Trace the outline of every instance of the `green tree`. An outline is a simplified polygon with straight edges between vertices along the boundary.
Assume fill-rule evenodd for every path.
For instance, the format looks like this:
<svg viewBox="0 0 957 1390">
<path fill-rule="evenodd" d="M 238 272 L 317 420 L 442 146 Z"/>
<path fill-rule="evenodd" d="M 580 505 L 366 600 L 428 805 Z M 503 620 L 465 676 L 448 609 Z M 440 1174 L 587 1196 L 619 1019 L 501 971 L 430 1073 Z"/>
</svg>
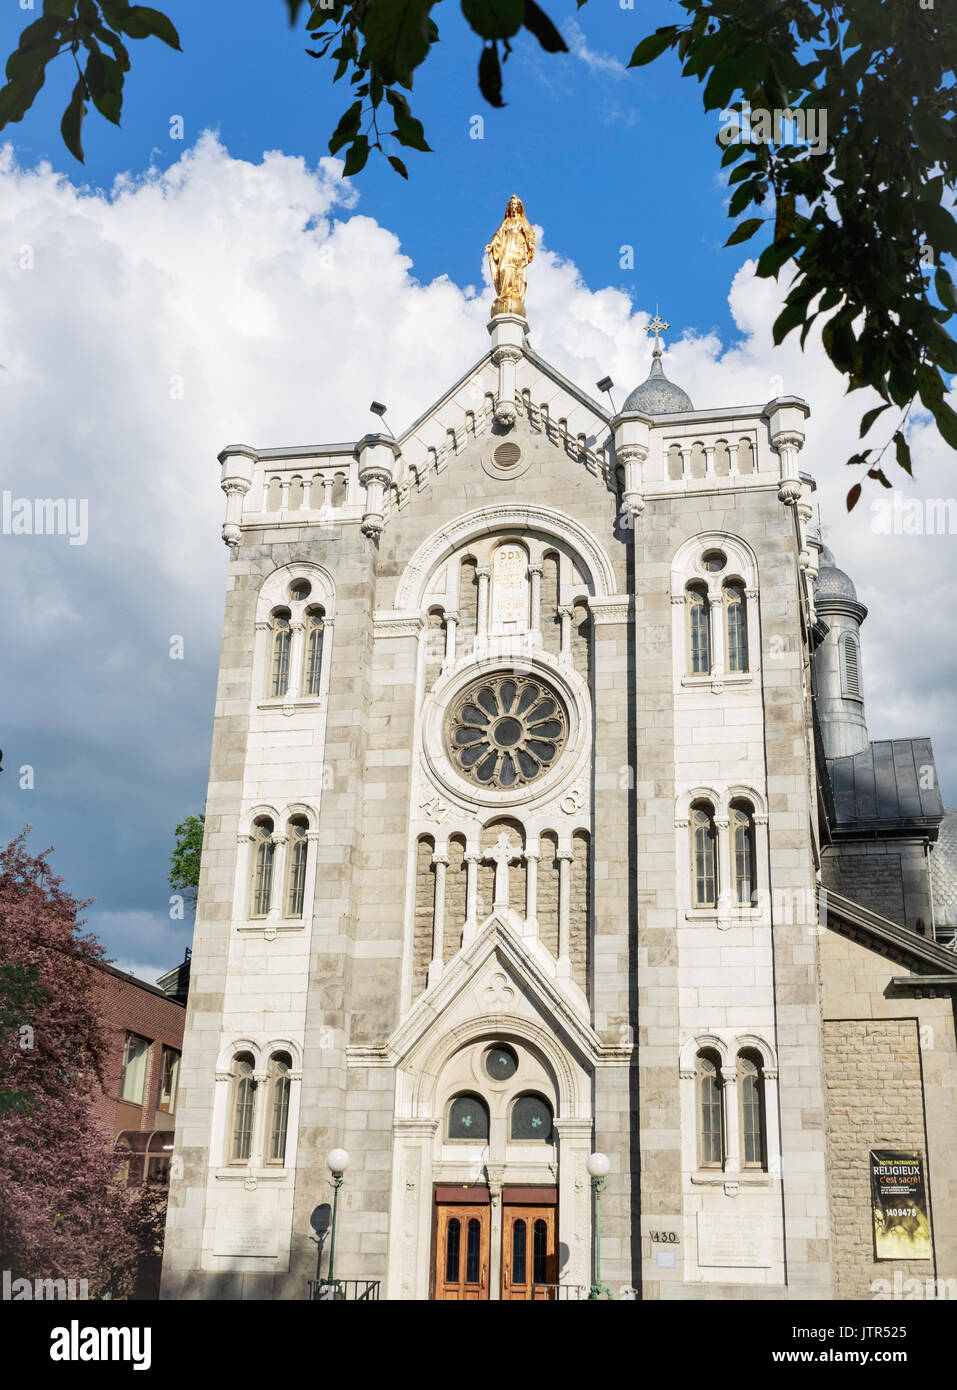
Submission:
<svg viewBox="0 0 957 1390">
<path fill-rule="evenodd" d="M 181 892 L 194 906 L 198 889 L 205 820 L 205 813 L 198 815 L 189 814 L 175 829 L 176 843 L 170 862 L 169 884 L 175 891 Z"/>
<path fill-rule="evenodd" d="M 793 276 L 774 330 L 776 343 L 799 331 L 801 343 L 821 315 L 823 348 L 852 391 L 871 387 L 883 402 L 861 417 L 862 439 L 885 410 L 897 411 L 882 449 L 864 449 L 847 461 L 887 488 L 883 459 L 889 448 L 906 473 L 913 467 L 903 426 L 917 400 L 930 412 L 944 441 L 957 450 L 957 415 L 945 401 L 949 375 L 957 371 L 957 345 L 945 326 L 957 308 L 957 290 L 943 259 L 957 254 L 957 223 L 947 199 L 956 175 L 957 11 L 953 5 L 916 0 L 901 4 L 863 0 L 676 0 L 687 21 L 662 27 L 638 44 L 628 65 L 638 69 L 674 49 L 686 75 L 703 83 L 704 109 L 721 113 L 716 143 L 734 188 L 728 214 L 738 220 L 727 245 L 765 236 L 756 266 L 759 277 Z M 345 174 L 359 174 L 374 149 L 404 178 L 409 171 L 391 146 L 430 151 L 406 94 L 439 37 L 434 0 L 283 0 L 291 24 L 304 23 L 311 57 L 331 63 L 331 81 L 349 80 L 350 100 L 328 143 L 332 154 L 345 150 Z M 157 37 L 178 49 L 178 35 L 168 17 L 153 9 L 116 0 L 44 0 L 43 15 L 25 28 L 0 91 L 0 128 L 23 117 L 43 83 L 48 62 L 69 52 L 78 73 L 61 127 L 67 147 L 82 160 L 81 125 L 89 101 L 109 120 L 119 123 L 124 78 L 131 64 L 124 40 Z M 461 0 L 462 10 L 478 41 L 478 84 L 487 102 L 503 107 L 503 63 L 523 29 L 548 53 L 566 50 L 560 33 L 535 0 Z M 826 132 L 817 149 L 790 142 L 795 122 L 774 121 L 783 113 L 796 115 L 804 132 L 813 116 L 826 119 Z M 859 481 L 847 493 L 850 509 L 862 493 Z M 770 130 L 759 133 L 757 113 L 769 114 Z"/>
</svg>

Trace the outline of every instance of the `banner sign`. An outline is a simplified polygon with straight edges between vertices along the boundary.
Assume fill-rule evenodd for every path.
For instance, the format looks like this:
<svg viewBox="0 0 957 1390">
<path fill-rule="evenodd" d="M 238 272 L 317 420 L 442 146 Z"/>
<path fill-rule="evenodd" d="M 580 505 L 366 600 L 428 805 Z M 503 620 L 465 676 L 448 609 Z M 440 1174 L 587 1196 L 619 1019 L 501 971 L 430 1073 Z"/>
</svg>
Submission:
<svg viewBox="0 0 957 1390">
<path fill-rule="evenodd" d="M 922 1155 L 916 1151 L 871 1150 L 869 1154 L 876 1260 L 930 1259 L 932 1254 Z"/>
</svg>

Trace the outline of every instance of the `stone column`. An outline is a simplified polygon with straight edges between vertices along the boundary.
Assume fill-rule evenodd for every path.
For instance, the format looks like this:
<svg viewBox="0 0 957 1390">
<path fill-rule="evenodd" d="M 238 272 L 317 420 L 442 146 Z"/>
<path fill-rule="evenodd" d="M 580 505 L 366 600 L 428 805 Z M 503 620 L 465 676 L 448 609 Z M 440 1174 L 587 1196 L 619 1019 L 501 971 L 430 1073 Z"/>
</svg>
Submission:
<svg viewBox="0 0 957 1390">
<path fill-rule="evenodd" d="M 428 972 L 428 982 L 429 988 L 441 978 L 444 955 L 444 936 L 446 885 L 446 870 L 449 862 L 447 851 L 436 851 L 432 857 L 434 873 L 433 936 L 432 959 Z"/>
<path fill-rule="evenodd" d="M 729 919 L 734 912 L 736 904 L 730 843 L 730 822 L 727 816 L 716 815 L 714 819 L 717 839 L 716 853 L 717 903 L 719 915 L 722 919 Z"/>
<path fill-rule="evenodd" d="M 289 495 L 291 483 L 291 479 L 281 479 L 280 484 L 280 511 L 283 512 L 288 509 Z"/>
<path fill-rule="evenodd" d="M 568 605 L 560 605 L 558 609 L 560 620 L 560 661 L 567 665 L 571 659 L 570 643 L 571 621 L 573 614 L 573 608 Z"/>
<path fill-rule="evenodd" d="M 303 663 L 304 622 L 294 619 L 289 622 L 291 632 L 288 681 L 285 699 L 288 703 L 299 695 Z"/>
<path fill-rule="evenodd" d="M 705 473 L 707 477 L 715 477 L 714 461 L 715 449 L 714 445 L 707 444 L 703 446 L 705 459 Z"/>
<path fill-rule="evenodd" d="M 244 497 L 251 487 L 254 468 L 259 456 L 249 446 L 239 445 L 221 452 L 218 457 L 221 464 L 221 486 L 226 495 L 226 514 L 221 537 L 234 553 L 241 540 L 241 524 Z"/>
<path fill-rule="evenodd" d="M 591 1254 L 593 1238 L 590 1204 L 590 1187 L 586 1167 L 587 1158 L 592 1148 L 592 1120 L 588 1118 L 555 1117 L 554 1126 L 558 1139 L 559 1176 L 558 1229 L 559 1249 L 567 1252 L 564 1261 L 559 1260 L 558 1283 L 588 1287 L 591 1282 Z"/>
<path fill-rule="evenodd" d="M 489 615 L 489 584 L 491 571 L 489 565 L 481 565 L 476 568 L 476 574 L 478 583 L 477 606 L 477 639 L 484 641 L 487 636 Z"/>
<path fill-rule="evenodd" d="M 560 849 L 556 852 L 559 863 L 558 960 L 558 973 L 561 978 L 570 978 L 570 875 L 573 853 L 571 849 Z"/>
<path fill-rule="evenodd" d="M 531 564 L 528 570 L 530 580 L 531 610 L 530 630 L 536 633 L 540 631 L 541 621 L 541 589 L 543 574 L 543 568 L 541 564 Z"/>
<path fill-rule="evenodd" d="M 537 909 L 537 871 L 540 860 L 540 854 L 537 847 L 532 850 L 527 850 L 525 855 L 526 869 L 526 914 L 525 935 L 536 936 L 538 932 Z"/>
<path fill-rule="evenodd" d="M 463 932 L 463 945 L 467 945 L 475 936 L 477 929 L 477 867 L 482 855 L 475 852 L 466 852 L 465 856 L 466 868 L 466 919 Z"/>
<path fill-rule="evenodd" d="M 459 612 L 452 610 L 447 610 L 444 615 L 446 626 L 446 646 L 444 664 L 446 669 L 450 669 L 454 665 L 456 653 L 456 638 L 457 626 L 460 620 Z"/>
<path fill-rule="evenodd" d="M 740 1147 L 740 1131 L 738 1114 L 737 1071 L 735 1062 L 730 1065 L 721 1067 L 722 1091 L 722 1100 L 725 1134 L 725 1149 L 724 1172 L 731 1174 L 740 1173 L 741 1164 Z"/>
<path fill-rule="evenodd" d="M 321 480 L 323 495 L 322 506 L 331 508 L 332 505 L 331 500 L 334 483 L 334 477 L 329 474 L 323 474 Z"/>
</svg>

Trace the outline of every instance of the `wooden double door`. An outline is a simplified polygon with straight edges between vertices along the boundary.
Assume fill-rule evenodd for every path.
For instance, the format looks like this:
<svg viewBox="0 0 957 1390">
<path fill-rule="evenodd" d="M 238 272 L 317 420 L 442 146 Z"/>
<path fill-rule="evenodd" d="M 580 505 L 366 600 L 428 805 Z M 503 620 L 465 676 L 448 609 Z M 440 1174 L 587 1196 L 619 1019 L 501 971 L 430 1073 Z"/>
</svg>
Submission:
<svg viewBox="0 0 957 1390">
<path fill-rule="evenodd" d="M 507 1205 L 502 1209 L 501 1250 L 491 1250 L 491 1206 L 484 1205 L 444 1204 L 437 1207 L 437 1215 L 434 1296 L 437 1301 L 473 1301 L 490 1299 L 490 1260 L 499 1259 L 501 1272 L 500 1288 L 502 1301 L 546 1300 L 550 1292 L 543 1286 L 557 1283 L 557 1244 L 556 1211 L 554 1206 Z"/>
</svg>

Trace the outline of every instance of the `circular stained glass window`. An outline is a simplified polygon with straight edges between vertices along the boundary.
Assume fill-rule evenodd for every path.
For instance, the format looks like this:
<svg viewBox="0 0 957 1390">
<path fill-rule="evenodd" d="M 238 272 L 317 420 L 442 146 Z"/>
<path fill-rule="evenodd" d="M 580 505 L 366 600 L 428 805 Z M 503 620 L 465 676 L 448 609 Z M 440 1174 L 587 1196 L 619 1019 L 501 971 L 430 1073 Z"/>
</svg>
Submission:
<svg viewBox="0 0 957 1390">
<path fill-rule="evenodd" d="M 447 723 L 447 743 L 451 759 L 460 773 L 481 786 L 506 790 L 533 782 L 555 764 L 568 738 L 568 720 L 565 708 L 557 694 L 541 680 L 505 675 L 485 678 L 472 684 L 454 703 Z"/>
<path fill-rule="evenodd" d="M 486 1054 L 485 1063 L 485 1068 L 489 1076 L 497 1080 L 507 1080 L 514 1076 L 518 1065 L 517 1056 L 511 1048 L 505 1046 L 494 1047 Z"/>
</svg>

